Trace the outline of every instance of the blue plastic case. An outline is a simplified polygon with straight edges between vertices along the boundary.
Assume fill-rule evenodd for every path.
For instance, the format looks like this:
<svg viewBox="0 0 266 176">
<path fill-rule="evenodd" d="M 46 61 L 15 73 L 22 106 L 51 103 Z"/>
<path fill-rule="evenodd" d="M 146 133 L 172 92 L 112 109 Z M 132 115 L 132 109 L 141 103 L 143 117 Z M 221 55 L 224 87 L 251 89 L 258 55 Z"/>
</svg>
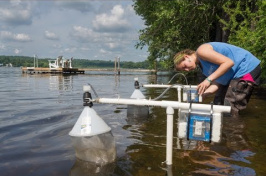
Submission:
<svg viewBox="0 0 266 176">
<path fill-rule="evenodd" d="M 211 140 L 211 116 L 209 115 L 203 115 L 195 114 L 191 114 L 189 120 L 188 125 L 189 123 L 188 130 L 188 139 L 191 140 L 209 141 Z"/>
</svg>

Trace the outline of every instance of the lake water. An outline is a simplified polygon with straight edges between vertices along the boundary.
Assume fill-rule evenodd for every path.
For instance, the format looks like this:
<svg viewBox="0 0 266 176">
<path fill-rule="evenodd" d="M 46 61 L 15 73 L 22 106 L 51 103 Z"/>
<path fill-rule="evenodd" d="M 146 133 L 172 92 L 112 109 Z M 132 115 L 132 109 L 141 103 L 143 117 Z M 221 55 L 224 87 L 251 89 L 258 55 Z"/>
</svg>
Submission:
<svg viewBox="0 0 266 176">
<path fill-rule="evenodd" d="M 82 86 L 88 83 L 92 84 L 100 98 L 114 98 L 118 97 L 129 98 L 134 90 L 134 78 L 138 77 L 140 83 L 167 83 L 171 77 L 140 74 L 123 74 L 119 76 L 112 74 L 99 75 L 88 73 L 78 75 L 22 74 L 20 68 L 10 68 L 0 67 L 0 170 L 1 176 L 13 176 L 17 175 L 30 176 L 98 175 L 127 176 L 151 176 L 206 175 L 228 175 L 241 176 L 266 175 L 266 139 L 266 113 L 265 108 L 266 102 L 264 90 L 257 90 L 251 99 L 247 109 L 241 113 L 241 118 L 237 120 L 227 117 L 223 117 L 223 134 L 221 144 L 212 144 L 204 142 L 192 143 L 190 150 L 179 149 L 181 141 L 176 137 L 176 130 L 177 116 L 175 112 L 173 164 L 170 169 L 164 163 L 166 155 L 166 113 L 164 108 L 151 107 L 149 119 L 133 120 L 127 118 L 127 106 L 123 105 L 103 104 L 94 103 L 93 109 L 100 115 L 111 128 L 116 142 L 117 157 L 116 162 L 101 168 L 81 161 L 75 158 L 75 152 L 68 134 L 72 128 L 83 109 L 83 95 Z M 156 98 L 164 90 L 158 89 L 142 89 L 143 94 L 147 97 Z M 162 98 L 169 100 L 176 100 L 176 90 L 172 89 Z"/>
</svg>

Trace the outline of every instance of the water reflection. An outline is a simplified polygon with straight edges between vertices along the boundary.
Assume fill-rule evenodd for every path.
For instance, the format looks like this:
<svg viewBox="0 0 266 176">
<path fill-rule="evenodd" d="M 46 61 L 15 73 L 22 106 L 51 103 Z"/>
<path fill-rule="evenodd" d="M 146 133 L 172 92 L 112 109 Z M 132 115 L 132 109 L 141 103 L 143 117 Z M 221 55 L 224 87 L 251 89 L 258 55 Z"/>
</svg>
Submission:
<svg viewBox="0 0 266 176">
<path fill-rule="evenodd" d="M 177 149 L 189 150 L 193 150 L 196 149 L 197 145 L 197 141 L 182 139 L 177 138 L 177 144 L 176 142 L 177 146 Z"/>
<path fill-rule="evenodd" d="M 73 75 L 55 74 L 22 74 L 21 76 L 25 78 L 31 79 L 31 81 L 36 80 L 35 82 L 38 83 L 40 79 L 45 81 L 48 80 L 49 88 L 49 90 L 53 90 L 51 91 L 58 90 L 72 90 L 73 88 L 73 82 L 74 76 L 78 76 L 77 75 Z"/>
<path fill-rule="evenodd" d="M 181 149 L 179 155 L 179 159 L 184 159 L 188 159 L 192 165 L 197 165 L 199 169 L 198 169 L 189 173 L 192 175 L 223 175 L 246 176 L 255 176 L 256 174 L 255 170 L 251 166 L 251 161 L 248 160 L 256 154 L 250 150 L 250 147 L 245 136 L 244 128 L 245 126 L 243 119 L 233 119 L 229 117 L 224 117 L 223 138 L 221 143 L 210 143 L 199 141 L 192 141 L 182 140 L 177 139 L 177 148 Z M 178 159 L 175 159 L 177 163 Z"/>
<path fill-rule="evenodd" d="M 70 171 L 69 176 L 108 176 L 114 173 L 114 170 L 116 166 L 116 164 L 115 162 L 107 164 L 102 166 L 97 164 L 93 162 L 87 162 L 82 160 L 76 159 L 76 160 Z"/>
<path fill-rule="evenodd" d="M 73 88 L 73 76 L 71 75 L 63 75 L 59 74 L 61 75 L 50 75 L 49 78 L 49 86 L 50 90 L 63 90 L 65 91 L 74 89 Z"/>
<path fill-rule="evenodd" d="M 165 176 L 176 176 L 174 175 L 173 175 L 173 171 L 172 167 L 174 167 L 172 165 L 168 165 L 164 167 L 162 167 L 162 170 L 166 171 L 165 172 Z"/>
<path fill-rule="evenodd" d="M 246 136 L 244 131 L 245 127 L 246 126 L 242 117 L 237 118 L 225 117 L 224 118 L 224 123 L 223 129 L 224 141 L 225 141 L 227 146 L 234 150 L 243 150 L 250 149 L 250 147 L 247 141 L 248 140 Z"/>
<path fill-rule="evenodd" d="M 226 157 L 222 155 L 215 151 L 193 151 L 188 154 L 189 159 L 194 163 L 207 166 L 210 169 L 199 169 L 195 171 L 191 172 L 196 174 L 215 175 L 223 175 L 244 176 L 255 176 L 256 172 L 251 168 L 247 167 L 246 165 L 251 163 L 246 158 L 254 155 L 254 153 L 250 151 L 237 151 L 233 153 L 228 157 Z"/>
<path fill-rule="evenodd" d="M 115 80 L 115 88 L 119 88 L 120 84 L 120 75 L 115 74 L 114 78 Z"/>
</svg>

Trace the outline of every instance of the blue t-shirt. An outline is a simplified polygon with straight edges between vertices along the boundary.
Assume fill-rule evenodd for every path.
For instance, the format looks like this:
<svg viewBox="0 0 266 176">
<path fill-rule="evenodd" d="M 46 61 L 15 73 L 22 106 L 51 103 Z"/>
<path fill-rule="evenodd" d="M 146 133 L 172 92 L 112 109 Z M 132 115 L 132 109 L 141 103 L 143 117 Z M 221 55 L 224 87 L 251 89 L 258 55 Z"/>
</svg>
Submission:
<svg viewBox="0 0 266 176">
<path fill-rule="evenodd" d="M 260 60 L 258 59 L 248 51 L 242 48 L 232 45 L 226 43 L 216 42 L 210 42 L 209 44 L 213 47 L 214 51 L 215 51 L 229 58 L 234 62 L 234 66 L 223 75 L 216 79 L 215 81 L 223 85 L 228 85 L 231 80 L 236 78 L 240 78 L 246 74 L 248 74 L 260 64 Z M 215 71 L 216 71 L 219 66 L 219 65 L 203 60 L 199 58 L 201 65 L 202 63 L 202 68 L 203 74 L 207 77 L 213 73 Z"/>
</svg>

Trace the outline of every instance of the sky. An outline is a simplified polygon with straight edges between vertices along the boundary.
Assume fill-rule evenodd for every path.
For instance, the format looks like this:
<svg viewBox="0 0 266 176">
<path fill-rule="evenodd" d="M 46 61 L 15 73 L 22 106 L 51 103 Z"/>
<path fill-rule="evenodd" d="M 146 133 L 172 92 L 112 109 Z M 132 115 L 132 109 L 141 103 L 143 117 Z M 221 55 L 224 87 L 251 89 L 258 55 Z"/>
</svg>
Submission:
<svg viewBox="0 0 266 176">
<path fill-rule="evenodd" d="M 35 55 L 39 58 L 49 58 L 54 59 L 61 55 L 66 58 L 97 60 L 114 60 L 117 56 L 122 61 L 132 61 L 137 62 L 146 60 L 148 55 L 147 48 L 142 49 L 136 49 L 135 46 L 138 41 L 139 30 L 145 28 L 144 22 L 139 15 L 137 16 L 132 6 L 132 0 L 78 0 L 0 0 L 0 55 L 23 56 L 29 56 L 33 57 Z"/>
</svg>

